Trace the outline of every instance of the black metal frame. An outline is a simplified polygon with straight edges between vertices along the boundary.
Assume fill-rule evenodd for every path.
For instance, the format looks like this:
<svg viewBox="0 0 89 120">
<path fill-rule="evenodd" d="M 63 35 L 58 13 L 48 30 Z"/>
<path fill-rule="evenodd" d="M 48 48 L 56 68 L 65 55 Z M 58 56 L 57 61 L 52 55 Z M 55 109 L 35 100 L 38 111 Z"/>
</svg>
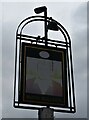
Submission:
<svg viewBox="0 0 89 120">
<path fill-rule="evenodd" d="M 19 25 L 16 32 L 16 43 L 15 60 L 15 69 L 14 86 L 14 107 L 17 108 L 31 109 L 35 110 L 39 110 L 42 106 L 40 105 L 36 107 L 37 106 L 32 106 L 28 104 L 22 103 L 20 103 L 19 98 L 20 85 L 19 87 L 21 80 L 20 82 L 21 78 L 21 67 L 22 57 L 21 59 L 22 51 L 22 43 L 27 43 L 35 45 L 44 46 L 46 46 L 48 49 L 51 45 L 55 45 L 53 47 L 54 49 L 59 48 L 66 49 L 66 58 L 67 72 L 67 76 L 68 92 L 68 107 L 59 107 L 53 108 L 55 112 L 65 112 L 74 113 L 76 112 L 75 101 L 74 84 L 73 69 L 72 58 L 71 41 L 70 37 L 68 33 L 64 27 L 58 22 L 51 17 L 52 18 L 48 17 L 47 18 L 47 23 L 51 21 L 55 22 L 58 26 L 59 29 L 64 37 L 64 41 L 58 40 L 60 41 L 56 40 L 47 39 L 46 43 L 46 45 L 44 41 L 45 39 L 46 38 L 37 37 L 26 35 L 22 33 L 24 28 L 26 28 L 24 27 L 32 22 L 39 21 L 43 21 L 43 22 L 45 21 L 45 17 L 43 16 L 33 16 L 29 17 L 23 20 Z M 42 45 L 41 45 L 38 43 L 42 43 Z M 50 109 L 52 107 L 51 105 Z"/>
<path fill-rule="evenodd" d="M 32 104 L 33 102 L 34 106 L 36 103 L 36 105 L 40 103 L 40 105 L 55 106 L 55 107 L 60 106 L 58 107 L 62 106 L 66 106 L 64 107 L 68 106 L 68 96 L 67 87 L 67 83 L 66 76 L 67 78 L 66 71 L 66 49 L 58 48 L 54 49 L 53 47 L 42 46 L 36 45 L 32 45 L 28 43 L 22 43 L 22 55 L 21 70 L 21 87 L 19 92 L 20 92 L 19 100 L 21 104 L 22 103 Z M 49 50 L 50 54 L 52 51 L 52 55 L 51 58 L 52 56 L 55 60 L 54 61 L 58 59 L 60 59 L 60 60 L 62 64 L 62 78 L 63 92 L 63 96 L 59 97 L 60 96 L 56 97 L 58 96 L 45 95 L 37 94 L 38 95 L 34 94 L 28 94 L 25 92 L 26 88 L 26 57 L 29 57 L 31 49 L 31 48 L 35 49 L 35 51 L 38 58 L 37 50 L 41 50 L 45 51 L 46 49 L 47 53 Z M 54 57 L 53 54 L 53 50 L 54 52 L 54 56 L 56 53 L 57 51 L 57 56 Z M 35 57 L 37 56 L 31 55 Z M 59 56 L 58 54 L 59 51 Z M 35 95 L 35 100 L 34 98 Z"/>
</svg>

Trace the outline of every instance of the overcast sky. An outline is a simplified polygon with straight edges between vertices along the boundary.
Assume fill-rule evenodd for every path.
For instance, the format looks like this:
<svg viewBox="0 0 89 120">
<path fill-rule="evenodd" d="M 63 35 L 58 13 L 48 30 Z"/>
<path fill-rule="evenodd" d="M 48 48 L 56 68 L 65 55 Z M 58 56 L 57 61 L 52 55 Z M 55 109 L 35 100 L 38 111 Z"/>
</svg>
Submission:
<svg viewBox="0 0 89 120">
<path fill-rule="evenodd" d="M 48 16 L 51 17 L 61 23 L 68 31 L 69 32 L 72 39 L 73 58 L 75 87 L 76 98 L 77 112 L 74 114 L 55 113 L 55 117 L 70 118 L 68 117 L 79 118 L 86 118 L 87 116 L 87 28 L 86 30 L 87 24 L 87 3 L 79 3 L 81 2 L 75 3 L 61 3 L 57 2 L 51 3 L 53 2 L 48 3 L 48 2 L 41 3 L 36 3 L 30 2 L 32 3 L 3 3 L 2 5 L 3 9 L 2 14 L 2 117 L 5 118 L 12 118 L 18 117 L 25 118 L 34 117 L 34 118 L 38 116 L 37 111 L 25 110 L 17 109 L 13 108 L 13 89 L 14 77 L 14 73 L 15 45 L 15 34 L 18 24 L 25 18 L 29 16 L 35 15 L 34 10 L 34 8 L 42 5 L 46 5 L 48 9 Z M 31 33 L 32 34 L 34 34 L 34 30 L 32 28 Z M 35 33 L 36 33 L 38 28 L 36 26 Z M 28 29 L 24 32 L 28 32 L 29 34 Z M 56 36 L 56 34 L 54 34 L 54 39 Z M 53 33 L 51 34 L 50 32 L 51 35 L 49 36 L 53 35 Z"/>
</svg>

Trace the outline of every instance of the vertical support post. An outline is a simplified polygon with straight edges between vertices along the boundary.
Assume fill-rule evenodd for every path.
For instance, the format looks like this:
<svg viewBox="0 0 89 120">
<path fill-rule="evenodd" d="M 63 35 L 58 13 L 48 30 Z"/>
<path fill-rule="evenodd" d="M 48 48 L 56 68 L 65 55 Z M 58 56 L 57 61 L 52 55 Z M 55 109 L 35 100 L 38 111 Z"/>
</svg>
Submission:
<svg viewBox="0 0 89 120">
<path fill-rule="evenodd" d="M 42 6 L 42 7 L 35 8 L 34 10 L 36 14 L 38 14 L 44 12 L 44 27 L 45 31 L 44 29 L 45 39 L 45 46 L 47 46 L 47 36 L 48 38 L 47 33 L 48 32 L 47 25 L 47 7 L 46 6 Z"/>
<path fill-rule="evenodd" d="M 45 26 L 44 24 L 45 28 L 45 46 L 47 46 L 47 36 L 48 38 L 47 33 L 47 8 L 45 7 L 44 15 L 45 17 L 45 24 L 44 22 Z"/>
<path fill-rule="evenodd" d="M 38 118 L 39 116 L 38 120 L 42 120 L 47 119 L 54 120 L 54 110 L 50 108 L 46 107 L 48 108 L 40 108 L 38 112 Z"/>
</svg>

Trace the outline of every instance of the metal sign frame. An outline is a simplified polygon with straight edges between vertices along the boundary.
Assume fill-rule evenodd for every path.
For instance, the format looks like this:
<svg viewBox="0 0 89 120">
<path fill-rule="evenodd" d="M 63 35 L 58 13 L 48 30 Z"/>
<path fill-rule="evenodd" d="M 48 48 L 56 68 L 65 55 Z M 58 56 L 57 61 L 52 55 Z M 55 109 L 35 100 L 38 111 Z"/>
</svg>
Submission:
<svg viewBox="0 0 89 120">
<path fill-rule="evenodd" d="M 38 21 L 43 21 L 44 23 L 45 17 L 43 16 L 32 16 L 23 20 L 19 25 L 17 29 L 16 36 L 16 43 L 15 60 L 15 70 L 14 87 L 14 107 L 19 108 L 31 109 L 38 110 L 43 106 L 46 106 L 55 107 L 54 110 L 54 111 L 59 112 L 67 112 L 74 113 L 76 112 L 75 101 L 74 84 L 73 70 L 72 57 L 71 42 L 70 37 L 68 33 L 64 27 L 58 22 L 52 18 L 47 17 L 47 23 L 51 21 L 55 22 L 58 26 L 59 29 L 64 37 L 64 41 L 58 40 L 60 41 L 56 40 L 47 39 L 47 45 L 45 45 L 45 38 L 36 37 L 23 34 L 23 30 L 25 27 L 27 25 L 33 22 Z M 50 105 L 46 103 L 47 104 L 38 104 L 37 106 L 31 105 L 27 102 L 23 101 L 23 99 L 18 99 L 20 98 L 19 94 L 22 90 L 21 83 L 22 85 L 21 76 L 22 75 L 21 72 L 22 66 L 21 66 L 23 62 L 22 60 L 23 44 L 29 44 L 31 46 L 35 46 L 43 48 L 56 50 L 56 51 L 61 49 L 65 51 L 66 51 L 66 59 L 65 57 L 66 63 L 66 79 L 67 83 L 68 101 L 68 105 L 66 104 L 62 106 L 63 105 L 54 105 L 50 104 Z M 51 45 L 54 45 L 52 48 Z M 43 44 L 40 44 L 41 43 Z"/>
<path fill-rule="evenodd" d="M 28 43 L 22 43 L 22 55 L 21 72 L 21 83 L 20 94 L 19 98 L 20 102 L 24 103 L 33 104 L 52 106 L 68 106 L 68 95 L 67 90 L 66 69 L 65 70 L 66 66 L 66 50 L 61 48 L 58 49 L 58 48 L 55 49 L 51 47 L 48 48 L 48 47 L 36 45 L 32 45 Z M 26 82 L 30 82 L 26 80 L 26 67 L 28 66 L 27 63 L 27 58 L 33 58 L 37 59 L 41 61 L 45 60 L 47 64 L 47 60 L 50 61 L 52 61 L 52 63 L 57 61 L 61 61 L 62 67 L 62 79 L 61 77 L 62 81 L 62 90 L 60 94 L 64 94 L 60 96 L 55 95 L 56 93 L 54 95 L 56 96 L 48 95 L 46 92 L 45 96 L 38 92 L 37 94 L 37 89 L 36 91 L 34 87 L 33 90 L 35 90 L 35 93 L 31 90 L 33 92 L 31 93 L 26 93 L 26 86 L 32 82 L 26 84 Z M 41 58 L 39 55 L 39 51 L 46 51 L 50 53 L 51 54 L 50 59 L 45 58 Z M 58 85 L 58 82 L 54 82 L 54 84 Z M 58 86 L 54 86 L 56 90 L 56 88 Z M 46 77 L 47 75 L 48 74 L 50 73 L 46 73 Z M 33 86 L 36 87 L 37 87 L 37 85 Z M 34 52 L 35 54 L 35 55 L 33 54 Z M 36 65 L 35 68 L 36 70 Z M 43 72 L 45 72 L 44 70 Z M 31 89 L 33 88 L 29 88 Z M 44 67 L 44 64 L 43 65 Z M 53 64 L 52 65 L 53 67 Z"/>
</svg>

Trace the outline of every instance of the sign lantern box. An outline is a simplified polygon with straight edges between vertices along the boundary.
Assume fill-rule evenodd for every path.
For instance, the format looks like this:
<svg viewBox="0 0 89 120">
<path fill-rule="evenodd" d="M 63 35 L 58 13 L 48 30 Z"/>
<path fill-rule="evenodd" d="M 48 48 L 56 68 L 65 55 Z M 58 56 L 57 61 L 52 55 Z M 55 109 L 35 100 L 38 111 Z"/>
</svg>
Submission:
<svg viewBox="0 0 89 120">
<path fill-rule="evenodd" d="M 22 51 L 21 76 L 21 85 L 19 95 L 19 101 L 22 103 L 26 103 L 30 104 L 39 105 L 55 106 L 60 106 L 67 107 L 68 105 L 68 98 L 67 85 L 67 81 L 66 60 L 66 49 L 59 48 L 55 49 L 55 48 L 36 45 L 32 45 L 28 43 L 22 43 Z"/>
</svg>

